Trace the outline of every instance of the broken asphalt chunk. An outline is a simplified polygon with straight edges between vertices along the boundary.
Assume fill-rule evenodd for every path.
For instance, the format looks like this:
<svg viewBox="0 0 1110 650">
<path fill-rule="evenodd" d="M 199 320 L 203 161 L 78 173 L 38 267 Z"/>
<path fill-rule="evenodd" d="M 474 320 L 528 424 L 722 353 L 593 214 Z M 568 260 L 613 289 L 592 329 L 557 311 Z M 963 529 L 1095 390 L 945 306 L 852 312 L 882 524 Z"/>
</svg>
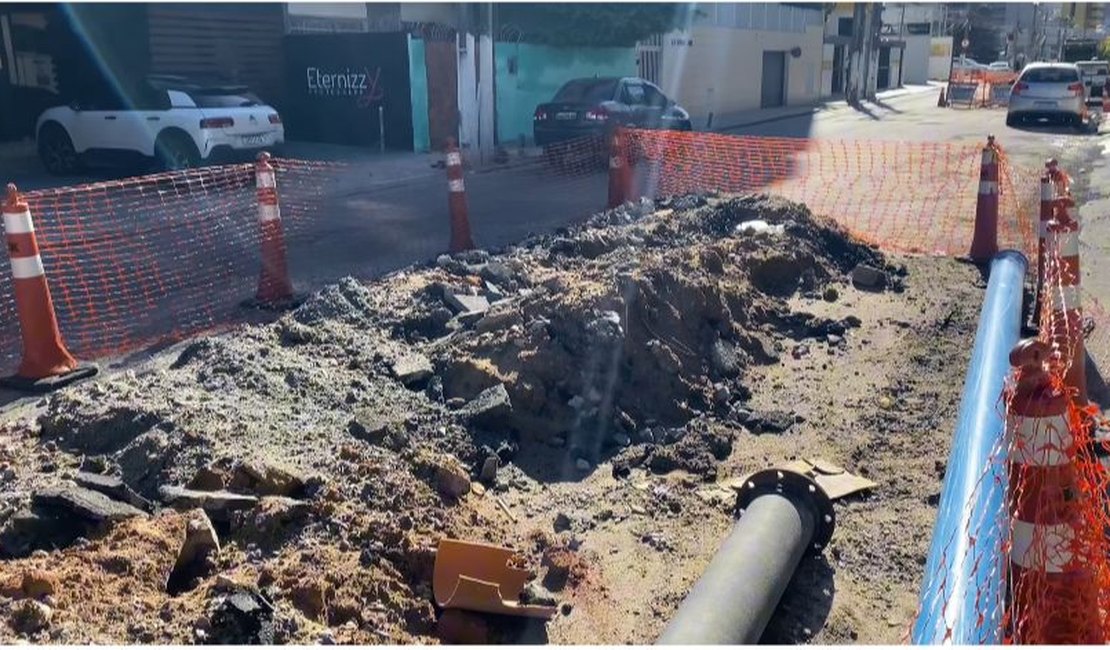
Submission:
<svg viewBox="0 0 1110 650">
<path fill-rule="evenodd" d="M 248 509 L 254 506 L 258 501 L 257 497 L 224 491 L 205 491 L 191 490 L 176 486 L 163 485 L 159 489 L 159 493 L 164 503 L 179 509 L 202 508 L 209 515 L 221 519 L 226 519 L 230 511 Z"/>
<path fill-rule="evenodd" d="M 149 510 L 151 506 L 150 502 L 136 493 L 119 478 L 110 476 L 85 472 L 80 472 L 75 476 L 75 481 L 79 487 L 99 492 L 113 499 L 121 501 L 144 510 Z"/>
<path fill-rule="evenodd" d="M 427 356 L 417 353 L 408 353 L 393 361 L 392 366 L 392 371 L 395 377 L 403 384 L 408 387 L 417 385 L 429 379 L 433 374 L 433 368 Z"/>
<path fill-rule="evenodd" d="M 488 428 L 501 428 L 511 426 L 512 404 L 507 390 L 503 384 L 498 384 L 484 390 L 475 397 L 465 408 L 467 418 L 476 425 Z"/>
<path fill-rule="evenodd" d="M 458 313 L 465 314 L 482 314 L 489 310 L 490 306 L 489 302 L 485 297 L 481 296 L 448 292 L 445 295 L 445 302 Z"/>
<path fill-rule="evenodd" d="M 76 486 L 55 486 L 35 493 L 32 500 L 34 505 L 43 507 L 64 509 L 80 517 L 94 522 L 119 520 L 137 516 L 143 516 L 147 513 L 127 503 L 115 500 L 100 492 Z"/>
</svg>

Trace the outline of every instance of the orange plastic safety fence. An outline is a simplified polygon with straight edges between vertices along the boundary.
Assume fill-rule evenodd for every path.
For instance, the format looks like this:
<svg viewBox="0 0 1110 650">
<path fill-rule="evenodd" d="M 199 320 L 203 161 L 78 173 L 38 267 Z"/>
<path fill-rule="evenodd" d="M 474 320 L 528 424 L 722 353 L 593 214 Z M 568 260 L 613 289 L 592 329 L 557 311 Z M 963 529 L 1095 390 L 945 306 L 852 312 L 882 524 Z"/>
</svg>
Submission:
<svg viewBox="0 0 1110 650">
<path fill-rule="evenodd" d="M 256 196 L 254 164 L 239 164 L 174 172 L 26 193 L 61 330 L 69 349 L 80 358 L 90 359 L 127 352 L 155 343 L 178 339 L 237 321 L 244 313 L 239 304 L 255 294 L 260 266 L 260 232 Z M 276 170 L 280 209 L 287 240 L 295 240 L 311 220 L 320 218 L 320 200 L 334 165 L 281 159 L 272 161 Z M 0 363 L 9 368 L 20 356 L 20 334 L 13 298 L 11 274 L 6 271 L 0 274 Z"/>
<path fill-rule="evenodd" d="M 639 162 L 641 189 L 647 195 L 661 196 L 710 191 L 734 193 L 771 192 L 807 204 L 812 211 L 839 222 L 858 237 L 890 251 L 944 255 L 965 255 L 972 238 L 980 176 L 982 144 L 965 144 L 778 138 L 650 130 L 631 130 L 628 155 Z M 1032 225 L 1038 200 L 1035 183 L 1026 188 L 1027 172 L 1015 170 L 1000 150 L 1000 195 L 999 246 L 1031 251 L 1036 243 Z"/>
<path fill-rule="evenodd" d="M 984 512 L 943 543 L 947 553 L 975 566 L 988 566 L 1001 583 L 1001 590 L 976 592 L 972 620 L 963 622 L 981 630 L 996 629 L 1007 644 L 1104 644 L 1110 636 L 1110 475 L 1107 471 L 1104 421 L 1079 388 L 1095 386 L 1076 373 L 1077 364 L 1086 364 L 1086 352 L 1104 360 L 1110 319 L 1102 305 L 1082 294 L 1077 212 L 1057 201 L 1052 226 L 1047 230 L 1037 337 L 1042 346 L 1043 360 L 1014 370 L 998 406 L 1006 415 L 1005 431 L 994 432 L 997 442 L 969 502 L 1001 504 L 997 510 Z M 966 603 L 951 585 L 941 585 L 946 611 L 956 611 Z M 1040 186 L 1033 174 L 1021 180 L 1030 187 Z M 999 544 L 983 544 L 980 540 L 1001 538 Z M 939 624 L 949 625 L 954 618 L 946 616 Z M 1066 195 L 1066 182 L 1059 189 Z"/>
</svg>

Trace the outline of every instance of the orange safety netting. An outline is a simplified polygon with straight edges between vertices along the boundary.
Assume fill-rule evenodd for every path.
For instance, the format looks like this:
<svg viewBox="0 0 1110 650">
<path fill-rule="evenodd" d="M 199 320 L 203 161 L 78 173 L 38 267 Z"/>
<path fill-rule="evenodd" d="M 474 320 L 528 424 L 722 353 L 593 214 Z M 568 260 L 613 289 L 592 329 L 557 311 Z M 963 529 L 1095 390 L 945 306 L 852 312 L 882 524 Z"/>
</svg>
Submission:
<svg viewBox="0 0 1110 650">
<path fill-rule="evenodd" d="M 1038 292 L 1039 320 L 1035 346 L 1041 351 L 1034 361 L 1015 366 L 997 407 L 1007 416 L 1004 431 L 990 432 L 997 442 L 975 488 L 976 495 L 958 508 L 995 503 L 998 507 L 968 518 L 968 524 L 948 539 L 937 540 L 949 558 L 958 557 L 963 564 L 990 568 L 990 573 L 1002 583 L 998 592 L 985 585 L 974 585 L 974 598 L 965 601 L 941 576 L 924 576 L 944 594 L 944 615 L 931 624 L 945 627 L 938 636 L 951 637 L 954 625 L 972 626 L 985 639 L 993 627 L 1007 644 L 1104 644 L 1110 637 L 1110 477 L 1107 471 L 1105 425 L 1097 406 L 1087 399 L 1086 390 L 1101 384 L 1075 372 L 1079 367 L 1098 368 L 1087 363 L 1087 351 L 1094 360 L 1105 355 L 1109 320 L 1100 304 L 1082 295 L 1075 214 L 1055 202 L 1053 225 L 1046 230 L 1044 263 Z"/>
<path fill-rule="evenodd" d="M 972 240 L 983 145 L 756 137 L 668 131 L 632 130 L 627 154 L 648 170 L 642 174 L 645 193 L 661 196 L 695 192 L 770 192 L 807 204 L 813 212 L 834 219 L 860 238 L 890 251 L 944 255 L 965 255 Z M 1029 251 L 1035 243 L 1037 184 L 1028 182 L 1029 172 L 1015 169 L 1000 150 L 1000 198 L 999 245 Z"/>
<path fill-rule="evenodd" d="M 166 173 L 23 194 L 29 204 L 61 331 L 70 350 L 79 357 L 89 359 L 132 351 L 147 345 L 179 339 L 232 322 L 243 314 L 240 302 L 253 296 L 259 278 L 261 233 L 258 220 L 254 164 L 240 164 Z M 274 160 L 287 239 L 295 239 L 319 213 L 318 207 L 330 165 L 294 160 Z M 0 362 L 9 367 L 20 357 L 21 344 L 9 270 L 0 273 Z"/>
</svg>

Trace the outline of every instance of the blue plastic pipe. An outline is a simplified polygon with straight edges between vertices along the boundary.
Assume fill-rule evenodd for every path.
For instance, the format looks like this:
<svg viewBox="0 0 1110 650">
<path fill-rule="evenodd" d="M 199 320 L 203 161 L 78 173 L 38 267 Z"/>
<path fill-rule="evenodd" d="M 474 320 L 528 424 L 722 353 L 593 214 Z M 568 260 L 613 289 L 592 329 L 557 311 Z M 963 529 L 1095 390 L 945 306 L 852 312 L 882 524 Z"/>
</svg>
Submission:
<svg viewBox="0 0 1110 650">
<path fill-rule="evenodd" d="M 1020 251 L 1001 251 L 991 260 L 990 274 L 969 365 L 920 594 L 919 613 L 910 636 L 913 644 L 1000 645 L 1003 608 L 1002 576 L 1007 565 L 1000 546 L 1008 526 L 1004 503 L 1007 482 L 1006 463 L 1001 460 L 1004 419 L 1001 395 L 1010 368 L 1008 354 L 1019 341 L 1024 277 L 1029 262 Z"/>
</svg>

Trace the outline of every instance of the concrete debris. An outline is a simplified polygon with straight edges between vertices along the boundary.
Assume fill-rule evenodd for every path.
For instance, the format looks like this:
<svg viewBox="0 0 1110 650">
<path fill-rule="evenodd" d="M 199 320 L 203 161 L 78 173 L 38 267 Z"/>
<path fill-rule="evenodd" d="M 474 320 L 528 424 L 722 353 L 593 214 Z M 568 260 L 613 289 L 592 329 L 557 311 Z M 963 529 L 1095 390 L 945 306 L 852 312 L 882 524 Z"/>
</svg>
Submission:
<svg viewBox="0 0 1110 650">
<path fill-rule="evenodd" d="M 469 474 L 458 460 L 451 457 L 443 457 L 435 469 L 435 476 L 436 486 L 441 495 L 454 499 L 460 498 L 469 491 L 471 482 Z"/>
<path fill-rule="evenodd" d="M 149 510 L 151 505 L 147 500 L 136 493 L 119 478 L 85 472 L 78 472 L 74 479 L 78 486 L 101 493 L 113 499 L 125 502 L 140 509 Z"/>
<path fill-rule="evenodd" d="M 480 481 L 491 484 L 496 481 L 497 471 L 500 465 L 500 458 L 496 455 L 492 455 L 487 457 L 483 463 L 479 477 Z"/>
<path fill-rule="evenodd" d="M 143 511 L 127 503 L 115 500 L 99 492 L 75 486 L 57 486 L 34 493 L 33 504 L 41 507 L 62 509 L 82 518 L 95 522 L 108 521 L 115 521 L 131 517 L 147 515 Z"/>
<path fill-rule="evenodd" d="M 736 232 L 742 234 L 767 234 L 775 236 L 782 235 L 785 231 L 785 227 L 781 224 L 772 226 L 772 225 L 763 220 L 750 220 L 737 225 Z"/>
<path fill-rule="evenodd" d="M 403 385 L 410 387 L 418 385 L 432 377 L 434 371 L 429 359 L 421 353 L 409 353 L 393 361 L 391 368 L 394 375 Z"/>
<path fill-rule="evenodd" d="M 191 490 L 176 486 L 164 485 L 159 488 L 159 493 L 164 503 L 177 509 L 182 510 L 197 508 L 203 509 L 209 516 L 219 520 L 227 520 L 231 512 L 252 508 L 258 503 L 258 497 L 225 491 L 207 491 Z"/>
<path fill-rule="evenodd" d="M 191 588 L 194 580 L 205 572 L 205 564 L 220 553 L 220 544 L 213 524 L 203 510 L 196 510 L 186 524 L 185 537 L 177 555 L 176 561 L 167 582 L 167 592 L 175 596 Z"/>
<path fill-rule="evenodd" d="M 751 413 L 746 422 L 747 426 L 755 433 L 783 433 L 790 429 L 795 422 L 794 414 L 782 411 L 771 410 L 769 411 L 756 411 Z"/>
<path fill-rule="evenodd" d="M 227 486 L 227 479 L 224 473 L 213 467 L 201 467 L 194 475 L 194 476 L 186 485 L 187 489 L 206 491 L 219 491 L 224 490 Z"/>
<path fill-rule="evenodd" d="M 237 465 L 234 471 L 232 479 L 229 485 L 230 489 L 250 491 L 258 495 L 279 496 L 295 496 L 303 494 L 311 479 L 300 474 L 292 468 L 272 462 L 256 460 L 250 460 Z"/>
<path fill-rule="evenodd" d="M 515 325 L 523 326 L 523 319 L 519 311 L 514 308 L 509 307 L 493 309 L 485 314 L 475 325 L 475 330 L 480 333 L 492 332 L 502 330 L 507 330 Z"/>
<path fill-rule="evenodd" d="M 508 392 L 504 384 L 500 383 L 482 391 L 466 406 L 466 416 L 474 424 L 482 427 L 494 429 L 512 426 L 511 418 L 513 409 Z"/>
<path fill-rule="evenodd" d="M 446 303 L 458 313 L 463 314 L 483 314 L 489 310 L 490 306 L 489 301 L 483 296 L 449 293 L 445 296 Z"/>
</svg>

